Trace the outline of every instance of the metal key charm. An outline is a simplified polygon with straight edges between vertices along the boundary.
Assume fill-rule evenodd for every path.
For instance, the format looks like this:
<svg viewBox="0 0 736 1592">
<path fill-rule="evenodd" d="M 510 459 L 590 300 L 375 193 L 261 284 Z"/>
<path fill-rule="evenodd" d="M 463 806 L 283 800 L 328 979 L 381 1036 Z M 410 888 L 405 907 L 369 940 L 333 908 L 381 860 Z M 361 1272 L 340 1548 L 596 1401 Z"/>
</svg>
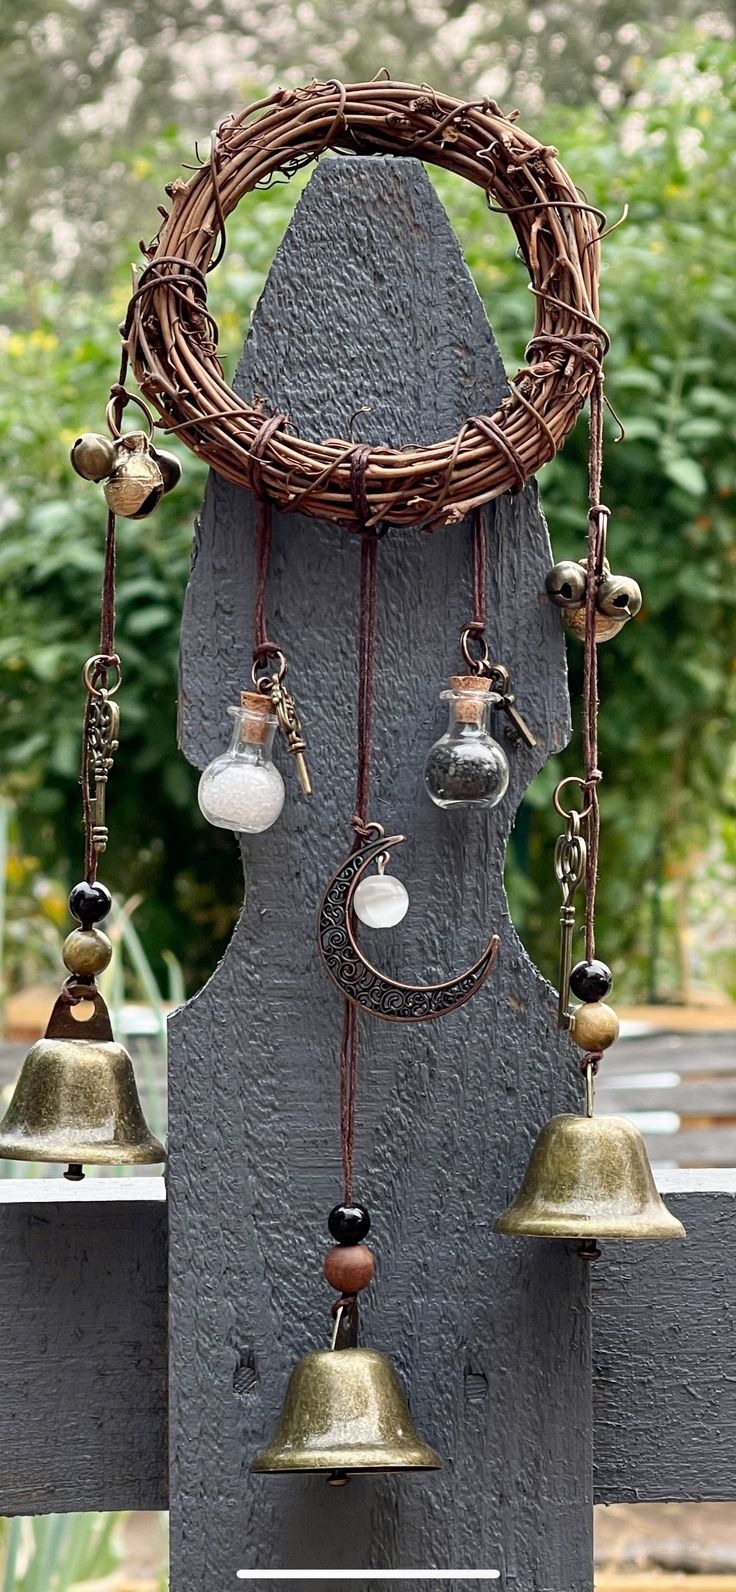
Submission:
<svg viewBox="0 0 736 1592">
<path fill-rule="evenodd" d="M 284 685 L 277 672 L 272 676 L 269 693 L 275 709 L 280 730 L 284 736 L 288 752 L 294 758 L 298 780 L 302 793 L 308 796 L 312 794 L 312 785 L 304 754 L 306 743 L 294 698 Z"/>
<path fill-rule="evenodd" d="M 106 786 L 119 743 L 118 739 L 120 715 L 118 706 L 104 689 L 98 691 L 90 700 L 87 735 L 88 755 L 88 772 L 93 818 L 92 841 L 95 852 L 102 853 L 107 848 L 108 830 L 106 823 Z"/>
<path fill-rule="evenodd" d="M 580 813 L 572 812 L 566 817 L 566 829 L 556 842 L 554 857 L 555 873 L 562 890 L 562 906 L 560 914 L 560 942 L 558 1004 L 558 1026 L 568 1031 L 572 1023 L 569 1008 L 569 981 L 572 964 L 573 942 L 576 916 L 574 898 L 584 877 L 587 857 L 587 845 L 581 833 Z"/>
<path fill-rule="evenodd" d="M 515 732 L 529 749 L 535 748 L 537 744 L 536 738 L 516 706 L 516 698 L 510 689 L 510 673 L 505 666 L 495 663 L 490 665 L 489 671 L 493 690 L 497 692 L 500 700 L 498 706 L 505 712 Z"/>
</svg>

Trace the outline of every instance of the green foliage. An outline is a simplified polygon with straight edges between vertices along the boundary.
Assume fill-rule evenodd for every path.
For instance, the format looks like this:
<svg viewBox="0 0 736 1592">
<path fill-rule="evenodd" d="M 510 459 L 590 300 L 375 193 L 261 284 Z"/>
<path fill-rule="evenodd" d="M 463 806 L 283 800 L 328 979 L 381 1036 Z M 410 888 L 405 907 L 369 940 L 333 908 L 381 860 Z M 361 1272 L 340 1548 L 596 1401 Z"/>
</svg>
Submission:
<svg viewBox="0 0 736 1592">
<path fill-rule="evenodd" d="M 629 969 L 629 993 L 645 988 L 651 972 L 650 918 L 664 888 L 665 961 L 674 968 L 678 922 L 670 899 L 695 858 L 722 845 L 723 814 L 734 813 L 729 770 L 735 716 L 734 464 L 730 431 L 734 402 L 736 266 L 730 239 L 736 126 L 736 50 L 686 36 L 678 52 L 652 69 L 629 107 L 612 121 L 600 108 L 546 110 L 538 131 L 556 143 L 566 164 L 614 220 L 627 200 L 631 217 L 604 245 L 603 317 L 613 337 L 606 386 L 628 429 L 621 444 L 610 425 L 604 495 L 615 511 L 610 532 L 613 567 L 638 578 L 646 594 L 643 616 L 601 650 L 604 843 L 600 942 L 603 953 Z M 96 645 L 95 616 L 101 568 L 103 516 L 99 490 L 77 480 L 68 463 L 68 448 L 80 430 L 99 427 L 116 357 L 116 328 L 126 296 L 125 270 L 109 268 L 114 293 L 98 296 L 52 283 L 22 294 L 13 278 L 6 287 L 5 334 L 0 381 L 0 448 L 6 485 L 0 504 L 0 657 L 2 794 L 14 804 L 18 849 L 72 883 L 79 851 L 77 770 L 81 661 Z M 115 840 L 104 874 L 121 895 L 146 897 L 136 920 L 150 956 L 175 946 L 190 984 L 203 976 L 227 936 L 241 891 L 232 842 L 203 825 L 196 806 L 194 777 L 175 747 L 175 679 L 179 620 L 192 524 L 203 486 L 203 469 L 183 448 L 184 484 L 148 521 L 120 523 L 120 635 L 126 670 L 120 776 L 110 784 Z M 510 369 L 521 362 L 534 311 L 508 222 L 488 214 L 481 193 L 440 173 L 436 183 L 457 228 Z M 231 373 L 245 325 L 299 189 L 292 183 L 248 199 L 231 222 L 228 255 L 214 278 L 212 299 Z M 554 777 L 581 765 L 577 743 L 555 768 L 543 771 L 518 830 L 511 894 L 530 949 L 552 973 L 557 902 L 550 864 L 554 826 L 547 804 Z M 584 424 L 541 482 L 557 556 L 583 556 L 586 525 Z M 135 155 L 144 171 L 171 179 L 180 145 L 171 131 Z M 569 650 L 574 693 L 580 682 L 580 651 L 573 642 Z"/>
<path fill-rule="evenodd" d="M 2 1592 L 72 1592 L 107 1575 L 117 1567 L 120 1557 L 114 1536 L 123 1516 L 118 1514 L 52 1515 L 0 1521 L 0 1568 Z"/>
</svg>

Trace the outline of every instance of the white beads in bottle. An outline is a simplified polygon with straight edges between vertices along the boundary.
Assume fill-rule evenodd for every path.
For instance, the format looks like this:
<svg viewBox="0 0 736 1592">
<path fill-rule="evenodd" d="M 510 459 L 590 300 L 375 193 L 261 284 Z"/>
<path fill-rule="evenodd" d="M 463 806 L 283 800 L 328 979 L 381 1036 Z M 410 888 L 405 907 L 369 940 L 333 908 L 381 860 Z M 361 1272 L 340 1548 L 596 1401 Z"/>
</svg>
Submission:
<svg viewBox="0 0 736 1592">
<path fill-rule="evenodd" d="M 229 707 L 228 712 L 235 720 L 230 747 L 207 766 L 200 779 L 198 795 L 200 809 L 207 820 L 214 826 L 241 833 L 261 833 L 267 831 L 279 817 L 284 804 L 285 790 L 283 779 L 271 756 L 277 719 L 269 698 L 257 692 L 242 692 L 240 707 Z"/>
</svg>

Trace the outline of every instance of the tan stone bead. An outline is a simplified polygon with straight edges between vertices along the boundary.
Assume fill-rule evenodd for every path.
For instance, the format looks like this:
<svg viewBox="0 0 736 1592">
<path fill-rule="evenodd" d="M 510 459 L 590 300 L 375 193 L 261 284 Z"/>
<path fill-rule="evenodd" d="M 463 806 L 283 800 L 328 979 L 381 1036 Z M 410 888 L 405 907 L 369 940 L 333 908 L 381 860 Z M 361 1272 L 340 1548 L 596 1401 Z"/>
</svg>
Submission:
<svg viewBox="0 0 736 1592">
<path fill-rule="evenodd" d="M 112 954 L 112 944 L 107 935 L 96 927 L 86 929 L 75 929 L 69 934 L 64 943 L 62 954 L 65 965 L 70 972 L 82 977 L 90 977 L 103 971 L 109 964 Z"/>
<path fill-rule="evenodd" d="M 353 1245 L 338 1245 L 328 1251 L 324 1263 L 324 1275 L 331 1286 L 342 1294 L 356 1294 L 372 1280 L 375 1270 L 375 1261 L 372 1253 L 363 1243 Z"/>
<path fill-rule="evenodd" d="M 615 1011 L 603 1002 L 582 1003 L 575 1012 L 572 1027 L 572 1036 L 581 1049 L 591 1052 L 601 1051 L 610 1047 L 619 1036 L 619 1020 Z"/>
</svg>

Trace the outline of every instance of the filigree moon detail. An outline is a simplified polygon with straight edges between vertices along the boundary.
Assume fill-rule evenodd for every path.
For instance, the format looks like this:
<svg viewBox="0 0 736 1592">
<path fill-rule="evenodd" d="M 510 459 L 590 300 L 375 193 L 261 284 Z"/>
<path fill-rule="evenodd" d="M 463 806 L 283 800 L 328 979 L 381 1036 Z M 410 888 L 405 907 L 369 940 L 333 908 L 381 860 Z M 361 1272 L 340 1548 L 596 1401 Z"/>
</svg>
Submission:
<svg viewBox="0 0 736 1592">
<path fill-rule="evenodd" d="M 379 856 L 402 843 L 405 836 L 371 838 L 343 861 L 328 883 L 320 905 L 318 920 L 318 946 L 327 972 L 342 994 L 368 1014 L 393 1022 L 420 1022 L 443 1016 L 467 1002 L 483 984 L 496 959 L 500 942 L 498 935 L 494 935 L 477 961 L 460 975 L 443 983 L 422 986 L 400 982 L 381 972 L 363 954 L 355 937 L 352 903 L 355 891 L 365 871 Z"/>
</svg>

